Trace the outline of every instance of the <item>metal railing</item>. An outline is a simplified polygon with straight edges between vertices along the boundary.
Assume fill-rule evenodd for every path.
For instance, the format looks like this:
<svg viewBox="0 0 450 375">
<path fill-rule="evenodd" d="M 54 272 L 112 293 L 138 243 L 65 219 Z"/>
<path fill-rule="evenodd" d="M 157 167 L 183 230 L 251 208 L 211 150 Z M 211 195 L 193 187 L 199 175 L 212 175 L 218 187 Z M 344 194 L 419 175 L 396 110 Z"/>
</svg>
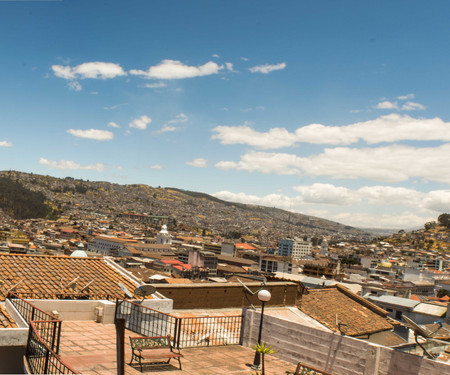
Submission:
<svg viewBox="0 0 450 375">
<path fill-rule="evenodd" d="M 72 292 L 58 293 L 47 293 L 25 292 L 17 292 L 15 293 L 11 293 L 21 298 L 32 299 L 52 299 L 65 300 L 63 299 L 77 300 L 81 299 L 82 300 L 111 300 L 115 298 L 111 294 L 105 293 L 98 293 L 82 292 L 76 293 Z"/>
<path fill-rule="evenodd" d="M 29 326 L 29 332 L 26 352 L 26 356 L 31 372 L 35 374 L 78 374 L 64 363 L 58 355 L 59 351 L 62 321 L 53 315 L 49 314 L 13 293 L 9 293 L 8 299 L 22 316 Z"/>
<path fill-rule="evenodd" d="M 239 344 L 242 324 L 242 315 L 224 316 L 207 316 L 185 317 L 178 317 L 155 310 L 127 300 L 117 300 L 115 317 L 125 319 L 125 328 L 142 335 L 147 336 L 171 336 L 174 346 L 178 348 L 228 345 Z"/>
<path fill-rule="evenodd" d="M 52 323 L 55 321 L 38 321 L 34 322 L 30 322 L 30 327 L 26 352 L 26 356 L 31 373 L 36 374 L 77 374 L 77 372 L 72 369 L 62 361 L 60 357 L 50 347 L 46 341 L 39 334 L 39 332 L 45 332 L 46 329 L 42 330 L 41 325 L 47 326 L 48 323 Z"/>
</svg>

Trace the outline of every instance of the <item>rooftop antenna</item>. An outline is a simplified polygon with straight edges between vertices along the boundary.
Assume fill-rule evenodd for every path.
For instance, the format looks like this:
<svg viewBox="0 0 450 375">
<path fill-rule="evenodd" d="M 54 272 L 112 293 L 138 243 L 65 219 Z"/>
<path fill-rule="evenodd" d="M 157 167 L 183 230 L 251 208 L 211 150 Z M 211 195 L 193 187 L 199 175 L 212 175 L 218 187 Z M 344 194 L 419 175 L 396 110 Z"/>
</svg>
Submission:
<svg viewBox="0 0 450 375">
<path fill-rule="evenodd" d="M 21 283 L 25 280 L 23 279 L 21 279 L 18 283 L 14 284 L 11 288 L 7 290 L 6 295 L 8 295 L 8 293 L 14 289 Z"/>
<path fill-rule="evenodd" d="M 79 290 L 79 293 L 83 292 L 83 291 L 89 287 L 94 281 L 95 280 L 92 280 L 89 282 Z"/>
<path fill-rule="evenodd" d="M 245 298 L 246 296 L 247 301 L 253 310 L 256 310 L 255 306 L 252 304 L 249 298 L 249 295 L 253 295 L 252 296 L 256 294 L 265 287 L 266 281 L 265 277 L 259 278 L 261 281 L 261 286 L 258 290 L 254 292 L 238 278 L 237 277 L 237 281 L 244 287 Z"/>
<path fill-rule="evenodd" d="M 66 285 L 65 284 L 64 288 L 74 287 L 72 288 L 75 289 L 77 280 L 79 279 L 79 276 L 77 277 L 71 281 Z"/>
<path fill-rule="evenodd" d="M 125 294 L 126 298 L 130 299 L 134 297 L 133 296 L 130 292 L 126 287 L 126 286 L 119 282 L 118 284 L 121 289 Z"/>
</svg>

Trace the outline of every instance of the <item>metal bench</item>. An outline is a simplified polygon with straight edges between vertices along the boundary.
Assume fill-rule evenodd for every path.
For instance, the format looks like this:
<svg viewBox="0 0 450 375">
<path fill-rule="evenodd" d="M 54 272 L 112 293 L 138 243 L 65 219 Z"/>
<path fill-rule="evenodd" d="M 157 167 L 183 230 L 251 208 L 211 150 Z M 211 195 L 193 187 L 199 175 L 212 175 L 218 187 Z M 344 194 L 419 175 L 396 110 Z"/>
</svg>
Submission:
<svg viewBox="0 0 450 375">
<path fill-rule="evenodd" d="M 132 351 L 132 355 L 130 365 L 130 367 L 135 360 L 139 363 L 142 373 L 143 369 L 143 361 L 146 361 L 149 365 L 162 363 L 169 364 L 171 359 L 174 358 L 178 360 L 180 369 L 182 369 L 180 359 L 182 355 L 178 349 L 172 347 L 171 343 L 170 336 L 157 336 L 131 337 L 130 335 L 130 340 Z"/>
</svg>

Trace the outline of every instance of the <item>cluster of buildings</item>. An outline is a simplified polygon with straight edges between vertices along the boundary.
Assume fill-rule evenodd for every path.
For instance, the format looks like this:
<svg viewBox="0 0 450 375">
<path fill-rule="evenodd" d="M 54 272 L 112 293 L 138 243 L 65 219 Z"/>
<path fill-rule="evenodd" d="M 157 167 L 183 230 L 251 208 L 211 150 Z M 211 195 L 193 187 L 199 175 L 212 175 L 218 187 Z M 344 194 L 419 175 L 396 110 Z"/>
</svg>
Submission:
<svg viewBox="0 0 450 375">
<path fill-rule="evenodd" d="M 343 335 L 365 342 L 369 345 L 381 345 L 396 351 L 424 354 L 415 343 L 414 332 L 404 323 L 404 316 L 432 332 L 439 328 L 439 345 L 431 345 L 439 361 L 446 362 L 450 359 L 450 256 L 443 252 L 425 249 L 417 250 L 405 244 L 394 244 L 383 241 L 368 243 L 334 241 L 323 238 L 315 245 L 309 236 L 299 236 L 266 243 L 228 240 L 190 232 L 169 230 L 170 224 L 167 217 L 155 217 L 153 227 L 144 219 L 128 214 L 112 219 L 102 215 L 91 214 L 81 217 L 64 218 L 56 221 L 32 220 L 14 222 L 4 218 L 0 226 L 0 305 L 3 311 L 0 316 L 4 328 L 14 329 L 13 314 L 6 309 L 8 294 L 15 293 L 23 298 L 46 299 L 54 301 L 53 305 L 41 303 L 49 310 L 63 311 L 57 300 L 97 299 L 95 306 L 111 312 L 114 308 L 109 301 L 124 296 L 118 282 L 132 292 L 140 285 L 151 284 L 157 287 L 159 301 L 151 306 L 165 312 L 228 309 L 239 310 L 250 306 L 242 283 L 256 290 L 262 284 L 272 291 L 273 297 L 268 314 L 277 319 L 286 319 L 297 324 L 324 332 L 328 335 Z M 91 319 L 99 319 L 95 309 L 85 314 Z M 275 345 L 284 345 L 281 338 Z"/>
</svg>

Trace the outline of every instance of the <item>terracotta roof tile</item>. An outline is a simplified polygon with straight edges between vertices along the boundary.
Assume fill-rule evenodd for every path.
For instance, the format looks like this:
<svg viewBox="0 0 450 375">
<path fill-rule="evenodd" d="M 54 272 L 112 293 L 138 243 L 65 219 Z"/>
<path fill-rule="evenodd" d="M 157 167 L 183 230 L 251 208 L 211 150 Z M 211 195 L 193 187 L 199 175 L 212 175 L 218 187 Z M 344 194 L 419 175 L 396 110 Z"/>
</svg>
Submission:
<svg viewBox="0 0 450 375">
<path fill-rule="evenodd" d="M 117 271 L 101 258 L 80 258 L 76 257 L 20 254 L 0 254 L 0 278 L 3 282 L 0 292 L 0 301 L 4 300 L 11 287 L 15 293 L 26 298 L 56 298 L 63 295 L 71 295 L 75 293 L 82 293 L 103 298 L 108 296 L 122 298 L 124 294 L 118 285 L 119 281 L 132 292 L 137 285 Z M 80 290 L 92 281 L 93 281 L 84 291 Z M 74 285 L 68 285 L 75 280 Z"/>
<path fill-rule="evenodd" d="M 357 298 L 351 298 L 347 292 L 343 292 L 337 288 L 326 288 L 322 289 L 310 290 L 308 294 L 303 294 L 300 309 L 307 314 L 335 332 L 339 332 L 336 321 L 338 321 L 343 324 L 342 331 L 349 336 L 358 336 L 377 332 L 394 328 L 385 318 L 371 309 L 358 302 Z"/>
<path fill-rule="evenodd" d="M 0 329 L 5 328 L 16 328 L 18 327 L 14 320 L 13 319 L 3 306 L 0 305 Z"/>
</svg>

